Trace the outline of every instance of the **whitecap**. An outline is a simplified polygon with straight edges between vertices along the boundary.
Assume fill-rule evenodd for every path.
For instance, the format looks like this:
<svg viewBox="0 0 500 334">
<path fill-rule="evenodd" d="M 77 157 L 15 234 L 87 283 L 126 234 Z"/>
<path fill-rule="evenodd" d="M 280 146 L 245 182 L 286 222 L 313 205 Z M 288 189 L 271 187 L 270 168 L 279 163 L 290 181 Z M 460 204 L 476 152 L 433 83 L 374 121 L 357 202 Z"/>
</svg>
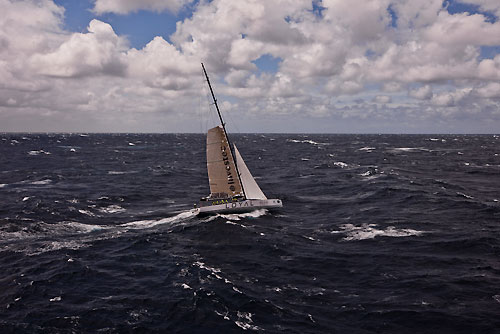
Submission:
<svg viewBox="0 0 500 334">
<path fill-rule="evenodd" d="M 111 214 L 113 213 L 117 213 L 122 212 L 127 210 L 118 205 L 109 205 L 109 206 L 102 208 L 99 209 L 100 212 L 105 213 Z"/>
<path fill-rule="evenodd" d="M 342 168 L 347 168 L 348 166 L 348 164 L 338 161 L 340 162 L 334 162 L 334 165 Z"/>
<path fill-rule="evenodd" d="M 474 197 L 469 195 L 467 195 L 461 192 L 456 192 L 457 195 L 468 199 L 474 199 Z"/>
<path fill-rule="evenodd" d="M 128 174 L 137 173 L 137 171 L 133 171 L 133 170 L 131 171 L 108 171 L 108 174 L 111 175 L 119 175 Z"/>
<path fill-rule="evenodd" d="M 31 250 L 26 250 L 25 253 L 29 256 L 35 256 L 44 253 L 52 251 L 54 251 L 62 249 L 69 249 L 74 250 L 86 247 L 88 247 L 89 246 L 81 242 L 75 241 L 64 241 L 62 242 L 54 241 L 47 244 L 45 244 L 41 246 L 36 246 L 35 250 L 29 251 Z"/>
<path fill-rule="evenodd" d="M 252 330 L 261 330 L 260 328 L 254 325 L 252 325 L 253 321 L 252 318 L 253 314 L 248 312 L 243 312 L 237 311 L 237 314 L 238 320 L 234 322 L 237 326 L 245 330 L 251 329 Z"/>
<path fill-rule="evenodd" d="M 226 311 L 226 313 L 221 313 L 216 310 L 214 312 L 218 315 L 223 317 L 226 320 L 230 320 L 229 316 L 228 318 L 228 313 L 230 312 Z"/>
<path fill-rule="evenodd" d="M 377 229 L 377 224 L 362 224 L 361 226 L 357 226 L 352 224 L 345 224 L 340 227 L 346 235 L 342 240 L 349 241 L 371 239 L 379 236 L 390 237 L 397 237 L 418 236 L 424 233 L 423 231 L 419 231 L 411 229 L 398 229 L 393 226 L 389 226 L 384 229 Z M 334 231 L 331 233 L 339 233 L 338 231 Z"/>
<path fill-rule="evenodd" d="M 29 200 L 30 197 L 24 197 L 22 200 L 23 202 Z"/>
<path fill-rule="evenodd" d="M 31 150 L 33 151 L 29 151 L 28 154 L 34 156 L 34 155 L 38 155 L 43 153 L 44 154 L 49 155 L 52 153 L 42 150 L 37 150 L 39 151 Z"/>
<path fill-rule="evenodd" d="M 32 185 L 46 185 L 52 182 L 52 180 L 50 179 L 46 179 L 42 180 L 31 182 Z"/>
<path fill-rule="evenodd" d="M 363 147 L 357 150 L 360 151 L 368 151 L 370 152 L 376 149 L 377 148 L 371 147 Z"/>
<path fill-rule="evenodd" d="M 119 226 L 134 229 L 144 229 L 154 227 L 159 225 L 168 224 L 173 224 L 179 222 L 185 221 L 195 217 L 197 214 L 197 210 L 187 210 L 189 211 L 184 211 L 175 216 L 162 219 L 158 220 L 150 220 L 136 221 L 119 225 Z"/>
<path fill-rule="evenodd" d="M 62 297 L 61 299 L 61 296 L 59 296 L 49 299 L 50 302 L 54 302 L 61 301 Z"/>
<path fill-rule="evenodd" d="M 206 265 L 205 264 L 205 263 L 198 261 L 196 261 L 195 263 L 194 261 L 194 265 L 202 269 L 204 269 L 212 273 L 213 274 L 221 273 L 221 270 L 217 268 L 210 267 Z"/>
<path fill-rule="evenodd" d="M 405 152 L 414 152 L 419 151 L 432 152 L 431 150 L 421 147 L 398 147 L 400 148 L 395 148 L 389 149 L 389 151 L 394 153 Z"/>
<path fill-rule="evenodd" d="M 0 184 L 0 188 L 2 188 L 8 185 L 6 184 Z"/>
<path fill-rule="evenodd" d="M 307 143 L 313 145 L 319 145 L 317 146 L 324 145 L 331 145 L 328 143 L 321 143 L 310 140 L 301 140 L 291 139 L 287 139 L 287 142 L 300 143 Z"/>
<path fill-rule="evenodd" d="M 94 216 L 96 215 L 91 212 L 87 210 L 85 210 L 79 209 L 78 211 L 79 213 L 84 214 L 90 216 Z"/>
<path fill-rule="evenodd" d="M 65 222 L 66 226 L 74 230 L 81 232 L 88 233 L 103 230 L 109 229 L 108 227 L 97 225 L 78 223 L 80 222 L 73 222 L 69 221 L 71 222 Z"/>
<path fill-rule="evenodd" d="M 131 146 L 135 146 L 135 144 L 131 142 L 129 142 L 128 145 Z"/>
<path fill-rule="evenodd" d="M 219 214 L 218 216 L 222 217 L 229 220 L 239 220 L 242 218 L 257 218 L 263 216 L 267 214 L 267 209 L 259 209 L 253 211 L 244 213 L 226 214 Z"/>
</svg>

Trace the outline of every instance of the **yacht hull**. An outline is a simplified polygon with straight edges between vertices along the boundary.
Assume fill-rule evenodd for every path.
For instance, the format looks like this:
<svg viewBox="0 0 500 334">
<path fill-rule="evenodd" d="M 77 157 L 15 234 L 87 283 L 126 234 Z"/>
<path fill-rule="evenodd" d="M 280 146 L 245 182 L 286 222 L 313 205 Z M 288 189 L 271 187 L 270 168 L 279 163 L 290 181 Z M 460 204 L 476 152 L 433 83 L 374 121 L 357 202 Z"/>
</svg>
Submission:
<svg viewBox="0 0 500 334">
<path fill-rule="evenodd" d="M 267 199 L 263 200 L 257 199 L 249 199 L 236 202 L 232 202 L 221 204 L 205 206 L 196 209 L 198 215 L 222 214 L 237 213 L 243 213 L 261 209 L 265 209 L 282 208 L 282 201 L 278 199 Z"/>
</svg>

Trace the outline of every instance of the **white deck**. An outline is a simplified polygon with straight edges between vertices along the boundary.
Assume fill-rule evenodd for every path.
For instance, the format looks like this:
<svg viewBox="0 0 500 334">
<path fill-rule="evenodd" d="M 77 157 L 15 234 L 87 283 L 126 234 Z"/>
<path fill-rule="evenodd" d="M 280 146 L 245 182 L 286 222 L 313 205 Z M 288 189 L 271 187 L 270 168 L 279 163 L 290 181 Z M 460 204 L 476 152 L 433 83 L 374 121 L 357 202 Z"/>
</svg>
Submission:
<svg viewBox="0 0 500 334">
<path fill-rule="evenodd" d="M 201 207 L 197 209 L 199 214 L 236 213 L 249 212 L 260 209 L 282 208 L 282 201 L 278 199 L 267 199 L 263 200 L 255 199 L 249 199 L 247 200 L 215 205 Z"/>
</svg>

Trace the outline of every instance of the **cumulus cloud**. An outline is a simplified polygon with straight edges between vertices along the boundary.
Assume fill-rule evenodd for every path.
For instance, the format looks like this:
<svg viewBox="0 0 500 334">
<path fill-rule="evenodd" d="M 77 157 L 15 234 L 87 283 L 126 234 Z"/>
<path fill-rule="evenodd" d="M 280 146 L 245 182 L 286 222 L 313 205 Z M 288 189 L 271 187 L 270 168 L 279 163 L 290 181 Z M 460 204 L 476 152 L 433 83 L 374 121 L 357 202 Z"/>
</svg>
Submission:
<svg viewBox="0 0 500 334">
<path fill-rule="evenodd" d="M 385 104 L 390 103 L 392 102 L 392 98 L 390 96 L 384 95 L 378 95 L 374 97 L 373 102 L 381 104 Z"/>
<path fill-rule="evenodd" d="M 194 0 L 144 0 L 140 1 L 132 0 L 95 0 L 93 11 L 98 14 L 109 13 L 126 14 L 140 10 L 148 10 L 158 12 L 169 11 L 174 13 L 180 10 L 184 6 L 193 1 Z"/>
<path fill-rule="evenodd" d="M 141 78 L 148 86 L 162 88 L 166 90 L 182 91 L 189 88 L 193 84 L 192 75 L 199 75 L 201 72 L 198 58 L 183 55 L 180 51 L 160 37 L 156 37 L 151 41 L 141 50 L 131 49 L 127 54 L 127 61 L 129 65 L 129 73 L 131 77 L 137 78 Z"/>
<path fill-rule="evenodd" d="M 433 94 L 432 89 L 430 85 L 427 85 L 411 90 L 409 94 L 412 97 L 422 100 L 427 100 L 431 98 Z"/>
<path fill-rule="evenodd" d="M 38 73 L 49 76 L 64 77 L 80 77 L 98 74 L 119 75 L 124 75 L 126 66 L 123 52 L 127 49 L 127 43 L 124 38 L 117 36 L 110 25 L 95 19 L 90 22 L 88 29 L 88 33 L 75 33 L 55 50 L 47 53 L 38 53 L 34 55 L 31 60 L 32 65 Z"/>
<path fill-rule="evenodd" d="M 264 115 L 298 115 L 319 118 L 338 117 L 345 119 L 404 117 L 411 119 L 429 119 L 438 115 L 451 116 L 484 113 L 487 120 L 498 116 L 495 110 L 500 94 L 500 55 L 484 59 L 481 54 L 481 46 L 500 46 L 500 20 L 491 20 L 488 15 L 500 15 L 500 4 L 493 0 L 462 0 L 490 14 L 449 13 L 442 0 L 356 0 L 348 2 L 340 0 L 323 0 L 315 11 L 310 0 L 243 1 L 219 0 L 194 2 L 190 0 L 95 0 L 94 13 L 130 14 L 139 10 L 179 12 L 187 4 L 194 11 L 177 23 L 176 30 L 169 38 L 155 36 L 141 49 L 130 48 L 126 37 L 115 33 L 112 22 L 104 22 L 101 16 L 91 20 L 86 31 L 74 33 L 63 30 L 64 8 L 49 0 L 0 1 L 3 18 L 0 22 L 0 116 L 17 112 L 63 118 L 64 113 L 86 113 L 108 125 L 121 116 L 129 126 L 145 115 L 176 114 L 186 118 L 186 124 L 195 117 L 194 97 L 202 83 L 200 61 L 205 63 L 218 93 L 223 96 L 221 103 L 241 115 L 258 118 Z M 258 68 L 255 61 L 265 55 L 276 60 L 277 70 L 266 71 Z"/>
<path fill-rule="evenodd" d="M 454 91 L 436 94 L 431 98 L 432 103 L 438 106 L 455 106 L 466 98 L 471 94 L 472 90 L 471 88 L 465 88 L 461 89 L 458 89 Z"/>
</svg>

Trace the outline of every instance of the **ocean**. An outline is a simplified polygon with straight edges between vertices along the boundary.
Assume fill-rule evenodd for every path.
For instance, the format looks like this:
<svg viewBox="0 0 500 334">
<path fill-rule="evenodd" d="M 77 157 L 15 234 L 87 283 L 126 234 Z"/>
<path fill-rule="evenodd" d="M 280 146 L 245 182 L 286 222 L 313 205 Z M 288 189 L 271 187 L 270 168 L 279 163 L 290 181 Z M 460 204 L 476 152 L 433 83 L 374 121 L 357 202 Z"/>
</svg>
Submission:
<svg viewBox="0 0 500 334">
<path fill-rule="evenodd" d="M 252 332 L 283 333 L 500 333 L 500 137 L 496 135 L 335 135 L 303 134 L 240 134 L 232 136 L 254 177 L 269 198 L 282 198 L 285 207 L 276 211 L 259 210 L 251 213 L 197 217 L 190 211 L 199 198 L 209 194 L 205 155 L 205 136 L 201 134 L 0 134 L 0 333 L 229 333 Z"/>
</svg>

